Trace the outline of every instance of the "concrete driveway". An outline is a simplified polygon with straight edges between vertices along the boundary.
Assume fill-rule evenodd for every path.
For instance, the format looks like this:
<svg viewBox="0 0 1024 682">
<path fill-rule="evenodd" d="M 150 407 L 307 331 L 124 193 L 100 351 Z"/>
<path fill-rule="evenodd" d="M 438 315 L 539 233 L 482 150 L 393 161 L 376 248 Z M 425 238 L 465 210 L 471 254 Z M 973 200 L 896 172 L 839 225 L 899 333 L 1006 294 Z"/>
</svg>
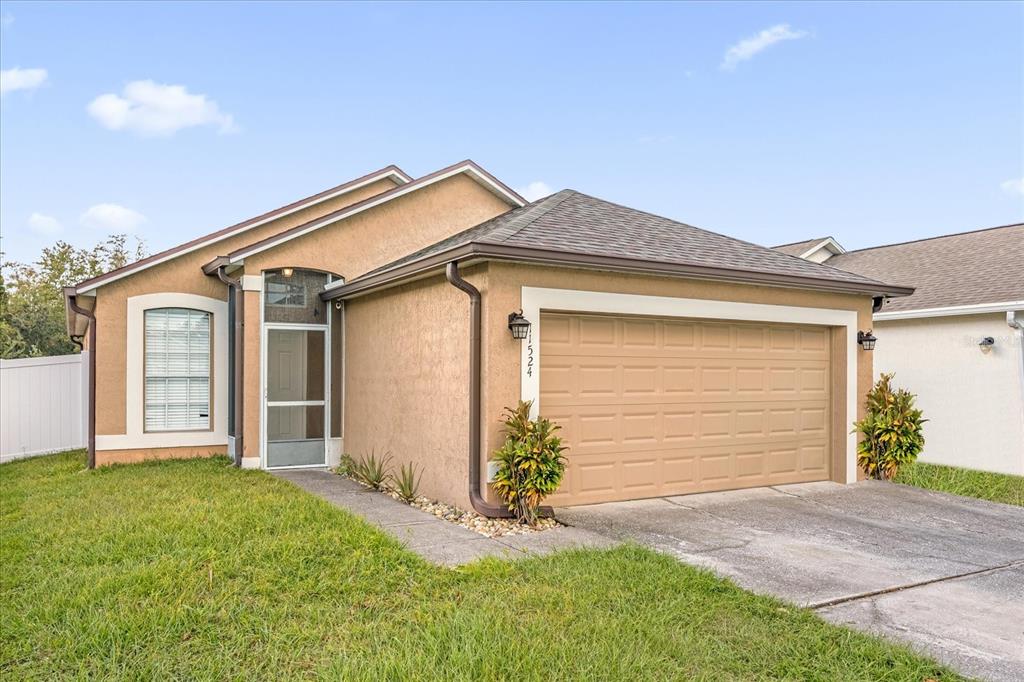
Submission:
<svg viewBox="0 0 1024 682">
<path fill-rule="evenodd" d="M 870 480 L 849 486 L 830 483 L 816 483 L 556 509 L 556 516 L 563 522 L 650 546 L 692 564 L 707 567 L 753 591 L 773 595 L 816 610 L 826 620 L 904 641 L 969 675 L 992 680 L 1024 680 L 1024 509 Z"/>
</svg>

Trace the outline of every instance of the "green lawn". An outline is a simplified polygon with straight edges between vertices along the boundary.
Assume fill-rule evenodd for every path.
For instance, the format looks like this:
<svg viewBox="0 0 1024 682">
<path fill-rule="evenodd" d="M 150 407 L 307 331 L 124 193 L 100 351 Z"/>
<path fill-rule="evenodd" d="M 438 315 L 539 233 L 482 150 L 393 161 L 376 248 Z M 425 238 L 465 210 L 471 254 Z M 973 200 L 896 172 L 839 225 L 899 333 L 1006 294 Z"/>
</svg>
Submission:
<svg viewBox="0 0 1024 682">
<path fill-rule="evenodd" d="M 923 488 L 1014 505 L 1024 506 L 1024 477 L 978 471 L 969 469 L 917 462 L 901 468 L 895 480 L 896 482 Z"/>
<path fill-rule="evenodd" d="M 167 462 L 84 471 L 81 452 L 0 465 L 0 678 L 259 679 L 314 677 L 333 679 L 692 679 L 891 680 L 960 679 L 900 646 L 824 623 L 811 613 L 742 591 L 728 582 L 636 546 L 604 551 L 576 551 L 511 563 L 491 559 L 454 571 L 428 565 L 367 524 L 263 472 L 233 469 L 224 459 Z"/>
</svg>

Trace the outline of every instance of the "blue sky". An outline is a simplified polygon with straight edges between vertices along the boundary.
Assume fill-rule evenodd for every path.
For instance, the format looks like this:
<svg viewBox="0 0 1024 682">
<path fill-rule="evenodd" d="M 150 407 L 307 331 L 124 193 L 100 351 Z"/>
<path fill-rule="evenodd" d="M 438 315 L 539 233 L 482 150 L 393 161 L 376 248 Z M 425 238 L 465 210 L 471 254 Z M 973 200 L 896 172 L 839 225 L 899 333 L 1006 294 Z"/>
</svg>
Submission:
<svg viewBox="0 0 1024 682">
<path fill-rule="evenodd" d="M 394 162 L 416 176 L 465 158 L 472 158 L 514 187 L 570 188 L 755 242 L 772 245 L 830 233 L 850 249 L 1024 220 L 1024 3 L 494 4 L 1 3 L 3 92 L 0 104 L 0 231 L 7 258 L 30 259 L 58 237 L 85 246 L 113 230 L 132 229 L 157 251 Z"/>
</svg>

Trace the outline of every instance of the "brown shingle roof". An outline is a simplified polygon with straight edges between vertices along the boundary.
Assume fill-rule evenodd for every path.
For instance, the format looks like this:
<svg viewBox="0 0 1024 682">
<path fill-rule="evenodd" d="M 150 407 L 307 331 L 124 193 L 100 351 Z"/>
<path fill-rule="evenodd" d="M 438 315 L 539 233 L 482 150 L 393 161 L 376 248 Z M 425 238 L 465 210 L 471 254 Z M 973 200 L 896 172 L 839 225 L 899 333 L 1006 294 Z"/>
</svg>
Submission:
<svg viewBox="0 0 1024 682">
<path fill-rule="evenodd" d="M 830 258 L 828 265 L 873 278 L 916 287 L 913 295 L 890 301 L 885 304 L 882 312 L 893 312 L 1024 300 L 1024 223 L 993 228 L 847 252 Z"/>
<path fill-rule="evenodd" d="M 473 246 L 475 254 L 488 255 L 500 252 L 513 260 L 517 250 L 537 255 L 535 259 L 569 263 L 588 258 L 612 265 L 628 262 L 633 270 L 646 270 L 660 274 L 675 274 L 767 283 L 772 282 L 899 295 L 907 292 L 861 275 L 811 262 L 754 244 L 609 202 L 571 190 L 563 190 L 550 196 L 506 213 L 377 269 L 339 288 L 335 296 L 366 289 L 369 281 L 383 281 L 388 275 L 459 249 L 468 254 L 466 247 Z"/>
</svg>

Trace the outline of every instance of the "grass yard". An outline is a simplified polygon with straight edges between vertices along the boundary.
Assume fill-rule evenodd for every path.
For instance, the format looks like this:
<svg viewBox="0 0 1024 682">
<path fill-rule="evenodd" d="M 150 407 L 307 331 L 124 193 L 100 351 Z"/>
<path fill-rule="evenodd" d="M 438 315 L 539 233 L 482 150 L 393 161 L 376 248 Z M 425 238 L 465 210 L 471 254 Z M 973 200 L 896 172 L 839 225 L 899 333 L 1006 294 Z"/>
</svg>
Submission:
<svg viewBox="0 0 1024 682">
<path fill-rule="evenodd" d="M 489 559 L 455 571 L 429 565 L 362 521 L 262 472 L 233 469 L 225 459 L 166 462 L 85 471 L 81 452 L 0 465 L 0 678 L 263 679 L 314 677 L 337 679 L 607 679 L 949 680 L 959 677 L 901 646 L 827 624 L 809 612 L 745 592 L 730 583 L 650 551 L 630 546 L 608 551 L 576 551 L 511 563 Z"/>
<path fill-rule="evenodd" d="M 977 498 L 1019 506 L 1024 506 L 1024 477 L 1011 475 L 985 472 L 962 468 L 915 462 L 914 464 L 902 467 L 895 479 L 898 483 L 964 496 Z"/>
</svg>

